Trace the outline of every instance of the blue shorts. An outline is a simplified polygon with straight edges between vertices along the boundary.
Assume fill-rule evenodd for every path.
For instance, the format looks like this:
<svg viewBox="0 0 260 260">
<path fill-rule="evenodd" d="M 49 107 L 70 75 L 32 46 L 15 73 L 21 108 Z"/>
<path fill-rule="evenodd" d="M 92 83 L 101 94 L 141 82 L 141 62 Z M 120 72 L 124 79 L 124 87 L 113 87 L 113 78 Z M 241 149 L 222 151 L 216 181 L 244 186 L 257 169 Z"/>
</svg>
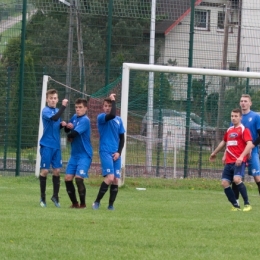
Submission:
<svg viewBox="0 0 260 260">
<path fill-rule="evenodd" d="M 102 152 L 99 153 L 100 157 L 101 164 L 102 170 L 102 174 L 104 177 L 109 174 L 113 174 L 116 178 L 120 178 L 121 176 L 121 155 L 115 162 L 113 159 L 112 153 Z"/>
<path fill-rule="evenodd" d="M 260 171 L 259 154 L 257 153 L 253 153 L 252 152 L 251 157 L 248 161 L 248 174 L 252 176 L 258 176 L 260 175 Z"/>
<path fill-rule="evenodd" d="M 222 173 L 222 178 L 220 179 L 225 180 L 231 182 L 229 183 L 233 182 L 233 180 L 234 176 L 238 176 L 242 178 L 241 179 L 244 177 L 245 169 L 246 165 L 244 161 L 240 166 L 236 166 L 235 163 L 226 164 Z"/>
<path fill-rule="evenodd" d="M 88 171 L 90 167 L 92 160 L 93 159 L 88 156 L 71 156 L 67 165 L 66 170 L 66 174 L 80 176 L 78 177 L 84 178 L 88 178 Z"/>
<path fill-rule="evenodd" d="M 41 146 L 40 149 L 41 160 L 40 167 L 42 169 L 50 169 L 50 166 L 51 164 L 53 169 L 58 169 L 62 167 L 62 161 L 61 154 L 61 150 L 43 146 Z"/>
</svg>

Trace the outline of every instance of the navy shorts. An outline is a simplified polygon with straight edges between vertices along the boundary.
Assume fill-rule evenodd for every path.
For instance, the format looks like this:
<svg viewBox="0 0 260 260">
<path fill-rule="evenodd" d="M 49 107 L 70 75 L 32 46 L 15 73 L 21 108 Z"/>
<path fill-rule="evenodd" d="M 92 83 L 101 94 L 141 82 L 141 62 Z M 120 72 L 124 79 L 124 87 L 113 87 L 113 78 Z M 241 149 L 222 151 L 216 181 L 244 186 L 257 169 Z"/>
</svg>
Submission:
<svg viewBox="0 0 260 260">
<path fill-rule="evenodd" d="M 113 174 L 116 178 L 120 178 L 121 176 L 121 155 L 115 162 L 113 159 L 112 153 L 104 152 L 100 152 L 100 157 L 102 170 L 102 174 L 104 177 L 109 174 Z"/>
<path fill-rule="evenodd" d="M 71 156 L 68 163 L 66 170 L 66 174 L 80 176 L 78 177 L 84 178 L 88 178 L 88 171 L 90 167 L 92 160 L 89 156 Z"/>
<path fill-rule="evenodd" d="M 62 167 L 62 161 L 61 154 L 61 150 L 43 146 L 41 146 L 40 149 L 41 160 L 40 167 L 42 169 L 50 169 L 50 166 L 51 164 L 53 169 L 58 169 Z"/>
<path fill-rule="evenodd" d="M 233 180 L 234 176 L 238 176 L 241 177 L 241 180 L 244 176 L 245 170 L 246 165 L 244 161 L 240 166 L 236 166 L 235 163 L 226 164 L 222 173 L 222 178 L 220 179 L 228 181 L 231 183 Z"/>
</svg>

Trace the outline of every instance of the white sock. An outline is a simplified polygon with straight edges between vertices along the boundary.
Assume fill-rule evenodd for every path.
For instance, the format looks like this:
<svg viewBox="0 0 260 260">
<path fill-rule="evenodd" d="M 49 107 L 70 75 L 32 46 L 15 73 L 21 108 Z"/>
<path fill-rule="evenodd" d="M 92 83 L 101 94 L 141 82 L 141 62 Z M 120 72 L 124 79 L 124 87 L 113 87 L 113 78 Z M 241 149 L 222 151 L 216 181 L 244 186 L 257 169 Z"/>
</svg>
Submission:
<svg viewBox="0 0 260 260">
<path fill-rule="evenodd" d="M 239 207 L 239 199 L 236 200 L 238 205 Z"/>
</svg>

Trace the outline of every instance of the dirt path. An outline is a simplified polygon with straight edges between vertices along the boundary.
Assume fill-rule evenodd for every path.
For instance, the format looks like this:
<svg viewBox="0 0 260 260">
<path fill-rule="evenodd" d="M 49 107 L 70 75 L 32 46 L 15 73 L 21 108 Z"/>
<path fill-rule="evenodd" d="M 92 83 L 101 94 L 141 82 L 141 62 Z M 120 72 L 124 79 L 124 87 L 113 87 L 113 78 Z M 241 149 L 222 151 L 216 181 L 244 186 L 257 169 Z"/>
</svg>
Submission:
<svg viewBox="0 0 260 260">
<path fill-rule="evenodd" d="M 0 23 L 0 34 L 4 32 L 6 30 L 10 28 L 22 20 L 22 15 L 18 15 L 20 16 L 14 17 L 8 16 L 10 17 L 6 20 L 2 20 Z"/>
</svg>

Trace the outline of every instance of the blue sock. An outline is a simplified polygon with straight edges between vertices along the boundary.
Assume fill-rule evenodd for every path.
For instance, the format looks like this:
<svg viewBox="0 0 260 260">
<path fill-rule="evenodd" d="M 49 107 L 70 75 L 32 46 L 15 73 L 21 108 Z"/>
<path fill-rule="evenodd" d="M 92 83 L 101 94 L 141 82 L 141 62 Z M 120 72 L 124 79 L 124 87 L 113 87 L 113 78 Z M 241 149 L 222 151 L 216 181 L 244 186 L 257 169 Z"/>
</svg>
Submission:
<svg viewBox="0 0 260 260">
<path fill-rule="evenodd" d="M 230 186 L 226 188 L 225 187 L 224 191 L 228 199 L 234 207 L 239 208 L 239 206 L 236 200 L 235 194 L 234 193 Z"/>
<path fill-rule="evenodd" d="M 237 185 L 238 189 L 240 193 L 243 198 L 244 202 L 244 205 L 248 205 L 249 203 L 248 198 L 247 191 L 246 187 L 242 181 L 241 183 Z"/>
</svg>

